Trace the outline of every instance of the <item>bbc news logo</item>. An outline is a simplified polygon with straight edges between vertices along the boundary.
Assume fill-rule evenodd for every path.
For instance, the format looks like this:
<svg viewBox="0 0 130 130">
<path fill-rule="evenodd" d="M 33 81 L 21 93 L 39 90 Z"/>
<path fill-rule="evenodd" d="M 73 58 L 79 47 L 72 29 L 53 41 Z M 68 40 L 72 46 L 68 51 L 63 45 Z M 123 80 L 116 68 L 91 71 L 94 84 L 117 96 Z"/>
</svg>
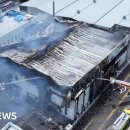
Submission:
<svg viewBox="0 0 130 130">
<path fill-rule="evenodd" d="M 9 113 L 4 112 L 0 112 L 0 120 L 16 120 L 17 118 L 17 113 L 15 112 L 7 112 Z"/>
</svg>

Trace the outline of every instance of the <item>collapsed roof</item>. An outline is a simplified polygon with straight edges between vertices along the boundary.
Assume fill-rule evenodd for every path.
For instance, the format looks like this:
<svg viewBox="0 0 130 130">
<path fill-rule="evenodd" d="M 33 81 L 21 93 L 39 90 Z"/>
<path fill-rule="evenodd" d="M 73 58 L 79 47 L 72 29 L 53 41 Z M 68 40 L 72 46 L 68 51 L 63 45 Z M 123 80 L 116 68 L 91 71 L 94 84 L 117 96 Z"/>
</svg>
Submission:
<svg viewBox="0 0 130 130">
<path fill-rule="evenodd" d="M 112 51 L 114 51 L 114 48 L 125 38 L 128 33 L 128 31 L 122 27 L 122 29 L 116 29 L 113 33 L 99 29 L 95 27 L 89 26 L 86 24 L 82 23 L 81 25 L 76 27 L 70 34 L 67 38 L 56 44 L 55 46 L 45 53 L 43 53 L 45 49 L 41 49 L 40 51 L 28 53 L 22 52 L 17 51 L 19 50 L 12 50 L 2 53 L 1 56 L 7 57 L 16 62 L 23 65 L 36 70 L 50 77 L 59 85 L 64 86 L 69 86 L 67 87 L 73 86 L 87 73 L 95 67 Z"/>
</svg>

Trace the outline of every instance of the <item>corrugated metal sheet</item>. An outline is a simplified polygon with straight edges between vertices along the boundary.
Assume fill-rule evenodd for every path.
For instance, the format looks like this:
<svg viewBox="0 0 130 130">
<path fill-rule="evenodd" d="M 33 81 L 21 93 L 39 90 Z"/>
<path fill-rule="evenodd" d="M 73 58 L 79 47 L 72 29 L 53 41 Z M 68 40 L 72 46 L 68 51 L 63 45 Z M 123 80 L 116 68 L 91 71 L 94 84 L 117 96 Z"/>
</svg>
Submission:
<svg viewBox="0 0 130 130">
<path fill-rule="evenodd" d="M 95 24 L 103 26 L 110 28 L 115 24 L 119 24 L 125 26 L 130 27 L 129 21 L 130 23 L 129 16 L 125 21 L 123 18 L 124 15 L 129 15 L 130 13 L 129 6 L 130 8 L 130 1 L 128 0 L 97 0 L 97 2 L 95 3 L 91 0 L 55 0 L 55 11 L 56 15 L 61 16 L 73 18 L 79 21 L 83 21 L 89 23 Z M 41 3 L 41 0 L 37 0 L 37 2 L 34 2 L 34 0 L 29 0 L 31 1 L 24 4 L 26 6 L 36 7 L 48 13 L 52 14 L 53 12 L 53 8 L 52 4 L 53 0 L 43 1 Z"/>
<path fill-rule="evenodd" d="M 107 26 L 107 27 L 111 27 L 115 24 L 124 25 L 122 26 L 130 27 L 130 0 L 122 0 L 124 1 L 120 4 L 109 13 L 107 15 L 97 22 L 98 25 Z M 123 19 L 123 16 L 126 16 L 126 19 Z"/>
<path fill-rule="evenodd" d="M 122 39 L 128 34 L 124 33 L 124 31 L 120 32 L 118 29 L 118 31 L 114 33 L 110 33 L 102 30 L 91 27 L 90 27 L 86 24 L 82 24 L 81 26 L 76 28 L 73 32 L 71 32 L 69 36 L 58 44 L 52 49 L 45 54 L 42 53 L 37 55 L 37 53 L 35 54 L 25 54 L 17 52 L 13 50 L 12 51 L 12 52 L 1 54 L 1 56 L 5 56 L 8 57 L 16 62 L 24 65 L 34 69 L 44 74 L 49 76 L 59 85 L 68 86 L 72 86 L 79 80 L 87 73 L 101 62 L 114 48 L 116 48 L 117 44 L 122 41 Z"/>
</svg>

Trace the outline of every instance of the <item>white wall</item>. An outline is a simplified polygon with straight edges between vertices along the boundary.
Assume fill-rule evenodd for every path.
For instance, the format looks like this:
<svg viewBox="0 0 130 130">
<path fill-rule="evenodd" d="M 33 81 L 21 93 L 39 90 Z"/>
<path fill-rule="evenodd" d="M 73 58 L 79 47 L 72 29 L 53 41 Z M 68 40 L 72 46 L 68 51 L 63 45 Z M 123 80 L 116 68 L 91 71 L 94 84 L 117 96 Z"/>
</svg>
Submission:
<svg viewBox="0 0 130 130">
<path fill-rule="evenodd" d="M 76 115 L 76 108 L 75 101 L 71 101 L 70 103 L 70 107 L 68 108 L 67 109 L 67 114 L 65 114 L 65 108 L 62 108 L 61 111 L 61 115 L 62 115 L 72 120 L 74 120 Z"/>
</svg>

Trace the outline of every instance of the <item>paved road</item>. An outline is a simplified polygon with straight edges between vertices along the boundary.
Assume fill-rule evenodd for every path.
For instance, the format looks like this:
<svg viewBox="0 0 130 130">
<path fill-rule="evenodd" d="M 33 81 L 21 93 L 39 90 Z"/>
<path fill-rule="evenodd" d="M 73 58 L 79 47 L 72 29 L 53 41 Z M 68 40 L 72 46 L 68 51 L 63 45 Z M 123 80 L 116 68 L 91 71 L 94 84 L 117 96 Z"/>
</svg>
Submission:
<svg viewBox="0 0 130 130">
<path fill-rule="evenodd" d="M 127 96 L 127 92 L 125 92 L 122 94 L 121 95 L 119 91 L 116 91 L 112 93 L 108 98 L 106 103 L 104 104 L 103 105 L 93 118 L 90 120 L 84 128 L 83 130 L 106 130 L 109 126 L 113 124 L 113 123 L 124 109 L 127 105 L 130 105 L 130 97 Z M 123 72 L 119 77 L 119 79 L 124 80 L 130 82 L 130 64 Z"/>
</svg>

